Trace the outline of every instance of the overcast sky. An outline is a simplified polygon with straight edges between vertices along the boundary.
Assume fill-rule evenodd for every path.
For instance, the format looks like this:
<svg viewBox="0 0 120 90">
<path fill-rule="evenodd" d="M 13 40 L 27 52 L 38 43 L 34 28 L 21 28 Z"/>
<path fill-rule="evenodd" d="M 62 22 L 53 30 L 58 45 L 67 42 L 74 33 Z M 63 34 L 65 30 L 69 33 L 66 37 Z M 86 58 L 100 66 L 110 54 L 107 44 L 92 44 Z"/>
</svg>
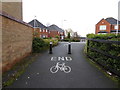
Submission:
<svg viewBox="0 0 120 90">
<path fill-rule="evenodd" d="M 45 25 L 48 23 L 53 24 L 55 24 L 59 26 L 60 27 L 65 29 L 70 28 L 74 31 L 76 31 L 82 36 L 84 36 L 89 33 L 95 33 L 95 24 L 99 22 L 102 18 L 113 17 L 117 19 L 118 17 L 118 1 L 120 0 L 23 0 L 23 18 L 25 22 L 28 22 L 34 19 L 34 16 L 36 16 L 36 17 L 39 21 Z"/>
</svg>

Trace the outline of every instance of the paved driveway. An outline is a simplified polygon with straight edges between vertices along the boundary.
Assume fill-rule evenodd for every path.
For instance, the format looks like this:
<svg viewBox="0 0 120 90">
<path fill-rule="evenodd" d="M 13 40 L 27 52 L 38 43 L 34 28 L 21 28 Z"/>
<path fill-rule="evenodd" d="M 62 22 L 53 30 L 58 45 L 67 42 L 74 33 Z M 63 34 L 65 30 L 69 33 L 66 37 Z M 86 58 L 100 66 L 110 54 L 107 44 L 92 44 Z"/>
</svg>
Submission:
<svg viewBox="0 0 120 90">
<path fill-rule="evenodd" d="M 72 53 L 71 55 L 67 54 L 67 43 L 65 42 L 60 42 L 59 45 L 53 48 L 53 54 L 49 54 L 47 50 L 42 56 L 41 56 L 32 64 L 27 68 L 26 72 L 13 83 L 14 84 L 8 87 L 15 88 L 112 88 L 116 87 L 116 85 L 113 81 L 108 78 L 100 71 L 88 62 L 84 57 L 83 51 L 85 44 L 86 43 L 79 43 L 81 42 L 76 43 L 72 43 Z M 50 72 L 50 68 L 53 66 L 54 66 L 59 67 L 57 72 L 55 73 Z M 53 72 L 57 70 L 57 68 L 53 68 L 52 70 Z M 56 64 L 59 62 L 58 66 Z M 67 67 L 65 66 L 69 66 L 69 68 Z M 63 64 L 64 62 L 65 64 L 65 65 Z M 71 70 L 71 71 L 69 70 L 70 68 Z M 60 65 L 61 64 L 63 65 Z M 61 71 L 62 70 L 64 71 Z M 64 72 L 65 71 L 67 72 Z"/>
</svg>

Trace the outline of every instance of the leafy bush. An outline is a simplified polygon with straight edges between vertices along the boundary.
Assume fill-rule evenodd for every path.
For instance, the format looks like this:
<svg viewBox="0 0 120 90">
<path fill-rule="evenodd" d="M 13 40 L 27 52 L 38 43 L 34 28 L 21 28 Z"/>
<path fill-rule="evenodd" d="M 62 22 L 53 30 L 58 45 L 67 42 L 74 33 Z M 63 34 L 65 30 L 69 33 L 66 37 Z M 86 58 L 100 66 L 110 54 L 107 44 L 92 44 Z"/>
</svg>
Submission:
<svg viewBox="0 0 120 90">
<path fill-rule="evenodd" d="M 105 68 L 106 67 L 110 68 L 118 72 L 120 72 L 120 60 L 111 58 L 106 56 L 102 54 L 97 52 L 90 49 L 89 50 L 87 53 L 87 55 L 91 56 L 91 57 L 95 58 L 95 61 L 101 63 L 101 64 L 105 64 Z M 116 44 L 101 43 L 101 42 L 90 41 L 89 44 L 90 47 L 95 48 L 98 50 L 100 50 L 112 56 L 119 57 L 120 57 L 120 45 Z M 87 37 L 88 38 L 100 40 L 110 40 L 114 41 L 112 40 L 116 41 L 120 41 L 120 34 L 117 35 L 117 36 L 114 34 L 101 34 L 97 35 L 93 34 L 88 34 Z"/>
<path fill-rule="evenodd" d="M 55 38 L 60 39 L 60 36 L 56 35 Z"/>
<path fill-rule="evenodd" d="M 43 39 L 36 37 L 33 39 L 32 50 L 34 53 L 38 53 L 44 48 L 49 46 L 48 43 L 46 43 Z"/>
<path fill-rule="evenodd" d="M 50 41 L 53 42 L 53 46 L 59 45 L 58 44 L 58 40 L 50 39 L 43 39 L 36 37 L 33 39 L 32 48 L 33 53 L 38 53 L 44 50 L 49 48 L 49 45 Z"/>
<path fill-rule="evenodd" d="M 74 38 L 73 37 L 72 42 L 80 42 L 80 40 L 75 38 Z"/>
<path fill-rule="evenodd" d="M 65 38 L 64 41 L 67 42 L 71 41 L 71 39 L 67 38 Z"/>
<path fill-rule="evenodd" d="M 64 41 L 66 42 L 70 42 L 68 41 L 73 42 L 79 42 L 81 41 L 77 39 L 73 39 L 65 38 Z"/>
<path fill-rule="evenodd" d="M 97 39 L 110 40 L 115 40 L 120 41 L 120 35 L 119 33 L 116 37 L 116 34 L 88 34 L 87 36 L 88 38 Z"/>
<path fill-rule="evenodd" d="M 54 46 L 58 45 L 58 39 L 43 39 L 44 41 L 45 42 L 49 45 L 50 42 L 54 43 L 51 45 Z"/>
</svg>

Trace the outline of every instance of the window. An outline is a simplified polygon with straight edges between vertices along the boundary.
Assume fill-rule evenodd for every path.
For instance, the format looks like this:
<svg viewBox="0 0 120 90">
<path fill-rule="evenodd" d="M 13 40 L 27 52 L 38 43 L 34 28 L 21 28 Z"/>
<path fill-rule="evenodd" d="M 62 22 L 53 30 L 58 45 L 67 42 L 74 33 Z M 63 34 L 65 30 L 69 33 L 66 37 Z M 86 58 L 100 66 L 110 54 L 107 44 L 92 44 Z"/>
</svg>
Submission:
<svg viewBox="0 0 120 90">
<path fill-rule="evenodd" d="M 100 30 L 106 30 L 106 25 L 100 25 Z"/>
<path fill-rule="evenodd" d="M 118 29 L 118 26 L 116 25 L 115 24 L 114 29 Z"/>
<path fill-rule="evenodd" d="M 59 34 L 64 34 L 62 32 Z"/>
<path fill-rule="evenodd" d="M 40 31 L 41 32 L 42 32 L 41 28 Z"/>
<path fill-rule="evenodd" d="M 45 36 L 47 35 L 43 35 L 43 38 L 47 37 Z"/>
</svg>

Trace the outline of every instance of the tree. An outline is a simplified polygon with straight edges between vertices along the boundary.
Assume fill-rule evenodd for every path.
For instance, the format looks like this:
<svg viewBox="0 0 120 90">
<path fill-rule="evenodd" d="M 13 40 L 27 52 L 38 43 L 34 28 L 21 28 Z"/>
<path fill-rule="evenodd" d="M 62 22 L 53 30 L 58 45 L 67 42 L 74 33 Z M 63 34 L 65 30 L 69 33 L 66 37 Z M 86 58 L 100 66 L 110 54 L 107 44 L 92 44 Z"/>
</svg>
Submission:
<svg viewBox="0 0 120 90">
<path fill-rule="evenodd" d="M 67 38 L 69 38 L 70 40 L 71 35 L 70 37 L 70 32 L 68 32 Z"/>
</svg>

